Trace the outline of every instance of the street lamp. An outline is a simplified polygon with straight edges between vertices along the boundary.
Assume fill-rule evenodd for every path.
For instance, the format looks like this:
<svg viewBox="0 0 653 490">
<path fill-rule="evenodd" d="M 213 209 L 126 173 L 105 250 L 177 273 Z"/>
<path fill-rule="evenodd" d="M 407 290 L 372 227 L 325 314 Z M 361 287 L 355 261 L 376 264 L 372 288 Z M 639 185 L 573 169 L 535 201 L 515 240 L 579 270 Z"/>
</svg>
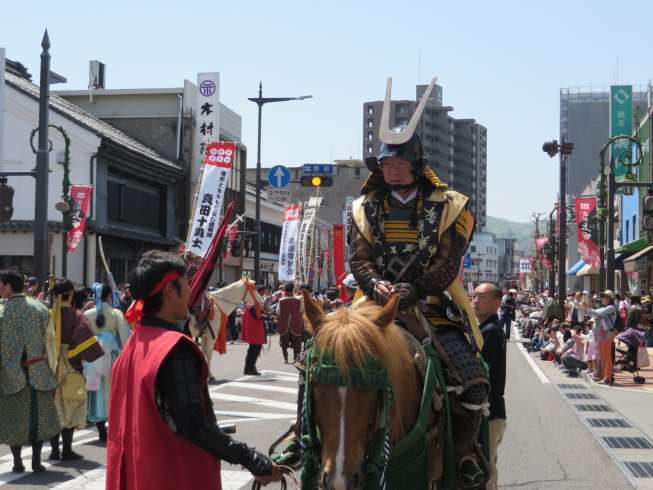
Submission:
<svg viewBox="0 0 653 490">
<path fill-rule="evenodd" d="M 261 180 L 261 139 L 262 109 L 263 105 L 267 103 L 310 99 L 313 95 L 308 95 L 297 97 L 284 97 L 264 98 L 262 95 L 262 82 L 259 83 L 259 97 L 247 99 L 258 104 L 258 144 L 257 153 L 256 176 L 255 216 L 255 234 L 254 238 L 255 242 L 254 271 L 254 280 L 260 284 L 260 258 L 261 250 L 260 246 L 261 226 L 260 219 L 261 193 L 262 189 Z"/>
<path fill-rule="evenodd" d="M 599 234 L 600 239 L 603 240 L 604 227 L 607 223 L 607 231 L 605 241 L 605 263 L 601 259 L 600 273 L 599 278 L 602 290 L 605 283 L 606 289 L 614 290 L 614 211 L 614 204 L 615 194 L 618 187 L 628 188 L 639 187 L 653 187 L 653 182 L 638 182 L 633 177 L 632 167 L 640 166 L 643 157 L 643 153 L 640 141 L 636 138 L 626 135 L 619 135 L 609 139 L 600 151 L 601 178 L 599 186 L 599 199 L 601 206 L 597 213 L 601 219 L 599 223 L 602 225 Z M 625 159 L 632 161 L 632 153 L 630 149 L 622 150 L 617 159 L 626 167 L 628 178 L 621 182 L 616 182 L 615 175 L 615 157 L 611 157 L 606 168 L 605 159 L 605 154 L 612 144 L 620 140 L 626 140 L 636 145 L 637 153 L 637 160 L 632 163 L 625 163 Z M 602 209 L 606 204 L 603 198 L 607 191 L 607 212 Z M 606 184 L 606 173 L 607 175 L 607 187 Z"/>
<path fill-rule="evenodd" d="M 567 224 L 566 211 L 566 168 L 568 156 L 573 152 L 574 144 L 566 141 L 563 139 L 561 145 L 555 140 L 543 143 L 542 150 L 552 157 L 559 153 L 560 157 L 560 177 L 559 190 L 560 198 L 559 213 L 560 231 L 558 239 L 558 295 L 559 301 L 563 301 L 566 295 L 566 228 Z M 565 230 L 561 230 L 564 225 Z"/>
</svg>

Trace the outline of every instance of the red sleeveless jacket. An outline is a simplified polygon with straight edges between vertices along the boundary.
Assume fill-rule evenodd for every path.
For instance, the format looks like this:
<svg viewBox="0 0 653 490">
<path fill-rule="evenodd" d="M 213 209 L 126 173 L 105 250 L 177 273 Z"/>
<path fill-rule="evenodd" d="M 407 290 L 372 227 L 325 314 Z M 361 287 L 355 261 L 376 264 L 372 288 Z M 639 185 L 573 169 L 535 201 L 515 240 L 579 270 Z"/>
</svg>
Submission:
<svg viewBox="0 0 653 490">
<path fill-rule="evenodd" d="M 133 333 L 113 367 L 110 397 L 106 486 L 106 490 L 165 490 L 170 489 L 221 490 L 220 463 L 216 458 L 173 432 L 160 414 L 156 404 L 155 383 L 159 367 L 172 348 L 179 342 L 188 342 L 194 346 L 199 357 L 205 359 L 190 338 L 179 332 L 139 324 Z M 208 370 L 204 360 L 200 381 L 206 387 Z"/>
</svg>

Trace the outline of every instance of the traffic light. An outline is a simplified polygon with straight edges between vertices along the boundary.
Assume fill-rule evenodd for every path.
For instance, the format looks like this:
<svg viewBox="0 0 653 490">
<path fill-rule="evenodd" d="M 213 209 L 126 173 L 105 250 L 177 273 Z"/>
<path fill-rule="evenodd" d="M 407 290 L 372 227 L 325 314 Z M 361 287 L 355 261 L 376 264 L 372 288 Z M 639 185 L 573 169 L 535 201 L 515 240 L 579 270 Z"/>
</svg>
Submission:
<svg viewBox="0 0 653 490">
<path fill-rule="evenodd" d="M 240 240 L 235 239 L 237 240 L 232 240 L 230 243 L 231 256 L 234 257 L 240 257 L 241 255 L 241 244 Z"/>
<path fill-rule="evenodd" d="M 333 177 L 329 176 L 321 175 L 308 175 L 300 177 L 300 185 L 303 187 L 331 187 L 333 184 Z"/>
<path fill-rule="evenodd" d="M 653 194 L 651 190 L 649 190 L 647 195 L 643 198 L 642 210 L 643 214 L 642 223 L 643 229 L 653 231 Z"/>
<path fill-rule="evenodd" d="M 11 220 L 14 211 L 13 204 L 14 189 L 11 186 L 7 185 L 7 178 L 0 178 L 0 222 L 3 222 Z"/>
</svg>

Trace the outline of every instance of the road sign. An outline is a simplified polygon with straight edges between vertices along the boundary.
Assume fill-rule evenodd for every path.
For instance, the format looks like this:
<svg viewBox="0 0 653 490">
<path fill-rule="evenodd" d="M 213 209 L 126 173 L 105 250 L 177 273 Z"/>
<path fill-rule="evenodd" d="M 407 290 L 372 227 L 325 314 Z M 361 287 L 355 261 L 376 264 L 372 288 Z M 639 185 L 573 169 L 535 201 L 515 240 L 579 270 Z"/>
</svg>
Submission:
<svg viewBox="0 0 653 490">
<path fill-rule="evenodd" d="M 267 177 L 269 182 L 272 187 L 279 188 L 283 188 L 287 186 L 290 182 L 291 175 L 289 170 L 286 166 L 278 165 L 271 168 L 268 172 Z"/>
<path fill-rule="evenodd" d="M 468 252 L 467 252 L 464 257 L 464 269 L 471 269 L 472 267 L 472 258 L 470 253 Z"/>
<path fill-rule="evenodd" d="M 303 164 L 302 168 L 303 174 L 308 175 L 329 175 L 330 177 L 334 172 L 333 168 L 335 167 L 331 164 L 315 163 L 309 163 L 307 164 Z"/>
<path fill-rule="evenodd" d="M 285 205 L 289 203 L 291 199 L 291 191 L 288 189 L 273 188 L 268 190 L 267 194 L 270 201 L 281 205 Z"/>
</svg>

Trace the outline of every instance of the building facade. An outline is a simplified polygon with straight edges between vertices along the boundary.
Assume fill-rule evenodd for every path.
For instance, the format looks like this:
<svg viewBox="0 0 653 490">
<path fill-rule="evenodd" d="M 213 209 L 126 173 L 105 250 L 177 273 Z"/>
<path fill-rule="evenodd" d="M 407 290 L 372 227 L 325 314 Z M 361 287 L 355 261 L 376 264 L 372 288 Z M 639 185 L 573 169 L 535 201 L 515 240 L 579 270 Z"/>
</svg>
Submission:
<svg viewBox="0 0 653 490">
<path fill-rule="evenodd" d="M 70 180 L 72 184 L 86 184 L 94 186 L 84 236 L 76 250 L 67 254 L 66 276 L 76 282 L 88 285 L 105 277 L 98 252 L 97 237 L 102 236 L 109 265 L 118 282 L 126 281 L 128 272 L 143 251 L 153 248 L 172 249 L 180 243 L 179 231 L 182 225 L 177 207 L 177 196 L 184 192 L 185 172 L 178 162 L 167 159 L 154 150 L 55 94 L 50 97 L 50 123 L 61 128 L 70 138 Z M 5 144 L 0 149 L 0 171 L 28 171 L 34 168 L 35 156 L 30 145 L 30 133 L 38 125 L 39 87 L 32 83 L 29 74 L 23 70 L 7 69 L 5 82 L 0 88 L 5 106 L 2 112 Z M 33 273 L 34 180 L 24 177 L 9 177 L 9 183 L 15 190 L 13 215 L 11 220 L 0 223 L 0 266 L 16 266 L 27 275 Z M 60 158 L 64 150 L 64 140 L 57 130 L 50 129 L 49 138 L 53 144 L 49 156 L 48 205 L 50 271 L 58 276 L 62 276 L 62 259 L 65 240 L 62 231 L 62 214 L 55 209 L 55 204 L 62 199 L 64 169 Z"/>
<path fill-rule="evenodd" d="M 443 105 L 443 90 L 441 86 L 435 85 L 416 131 L 422 142 L 428 165 L 435 170 L 439 177 L 454 189 L 470 197 L 470 210 L 476 217 L 478 227 L 482 229 L 486 226 L 487 207 L 487 129 L 473 119 L 456 119 L 449 114 L 454 108 Z M 378 137 L 383 101 L 372 101 L 363 103 L 363 158 L 379 155 L 381 144 Z M 415 100 L 399 100 L 391 101 L 390 112 L 390 127 L 408 124 L 427 85 L 417 85 Z"/>
<path fill-rule="evenodd" d="M 569 87 L 560 89 L 560 141 L 565 140 L 574 144 L 573 152 L 567 160 L 567 192 L 570 197 L 569 202 L 573 204 L 573 196 L 580 196 L 585 188 L 596 175 L 600 173 L 599 152 L 610 136 L 610 88 L 591 88 Z M 633 116 L 639 113 L 640 117 L 647 113 L 648 99 L 648 90 L 633 90 Z M 580 260 L 577 237 L 575 233 L 571 233 L 567 241 L 567 269 Z"/>
<path fill-rule="evenodd" d="M 478 231 L 473 234 L 468 250 L 471 260 L 470 266 L 464 269 L 464 282 L 467 284 L 471 283 L 474 287 L 483 282 L 492 282 L 497 283 L 499 280 L 499 246 L 493 233 Z"/>
</svg>

